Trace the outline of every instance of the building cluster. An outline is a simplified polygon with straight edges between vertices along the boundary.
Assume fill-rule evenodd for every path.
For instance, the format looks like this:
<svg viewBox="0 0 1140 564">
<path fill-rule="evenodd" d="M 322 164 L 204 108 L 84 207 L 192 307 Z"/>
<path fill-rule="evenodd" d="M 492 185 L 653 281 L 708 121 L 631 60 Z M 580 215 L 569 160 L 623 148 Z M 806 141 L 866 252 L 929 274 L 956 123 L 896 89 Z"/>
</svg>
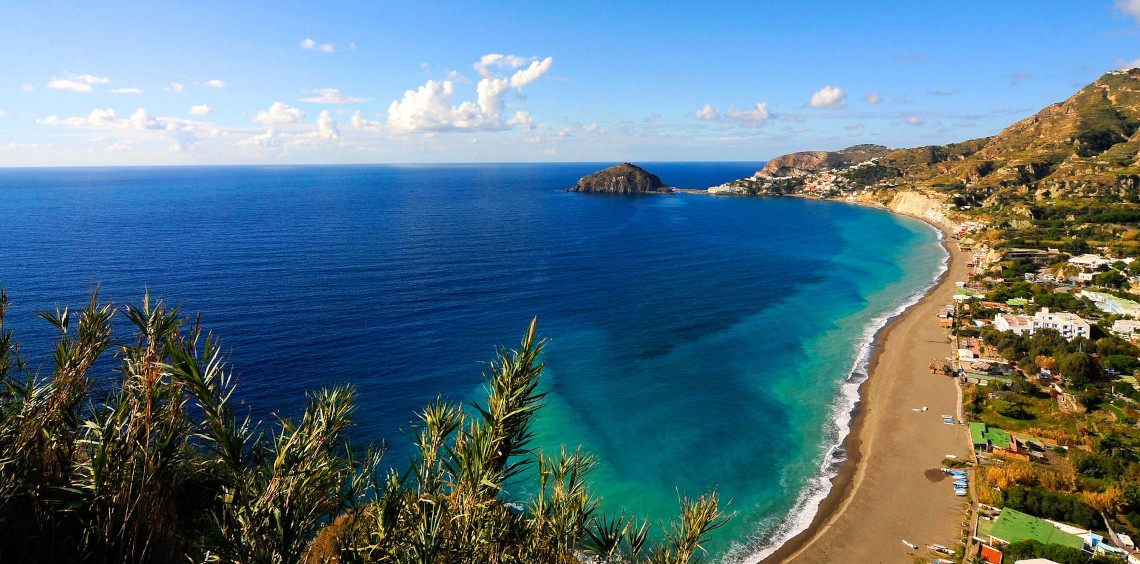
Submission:
<svg viewBox="0 0 1140 564">
<path fill-rule="evenodd" d="M 1032 335 L 1042 329 L 1052 329 L 1057 331 L 1068 340 L 1080 337 L 1089 338 L 1090 334 L 1090 324 L 1076 314 L 1064 312 L 1053 312 L 1048 308 L 1043 308 L 1032 316 L 1003 313 L 997 314 L 993 321 L 993 327 L 1000 331 L 1011 331 L 1020 335 Z"/>
</svg>

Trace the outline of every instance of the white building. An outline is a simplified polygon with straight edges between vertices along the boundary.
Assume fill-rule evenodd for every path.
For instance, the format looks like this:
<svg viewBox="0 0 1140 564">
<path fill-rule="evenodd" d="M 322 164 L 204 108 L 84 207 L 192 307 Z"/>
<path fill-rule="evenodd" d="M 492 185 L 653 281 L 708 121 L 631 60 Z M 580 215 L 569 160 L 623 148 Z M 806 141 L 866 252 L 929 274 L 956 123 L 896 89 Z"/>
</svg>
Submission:
<svg viewBox="0 0 1140 564">
<path fill-rule="evenodd" d="M 1134 339 L 1140 331 L 1140 321 L 1123 319 L 1115 321 L 1111 329 L 1112 333 L 1129 340 Z"/>
<path fill-rule="evenodd" d="M 1110 264 L 1115 261 L 1093 254 L 1086 254 L 1069 258 L 1068 263 L 1085 269 L 1094 270 L 1103 265 Z"/>
<path fill-rule="evenodd" d="M 993 327 L 1000 331 L 1012 331 L 1019 335 L 1033 334 L 1033 318 L 1028 316 L 1001 313 L 995 316 L 993 323 Z"/>
<path fill-rule="evenodd" d="M 1048 308 L 1043 308 L 1032 317 L 1028 316 L 1008 314 L 999 314 L 994 317 L 993 327 L 1000 331 L 1012 331 L 1019 335 L 1032 335 L 1039 329 L 1054 329 L 1069 341 L 1077 337 L 1089 338 L 1090 332 L 1090 324 L 1075 314 L 1050 312 Z"/>
<path fill-rule="evenodd" d="M 1051 313 L 1048 308 L 1043 308 L 1032 317 L 1032 324 L 1033 332 L 1039 329 L 1047 328 L 1056 330 L 1068 340 L 1080 337 L 1088 338 L 1090 334 L 1090 325 L 1076 314 L 1068 313 Z"/>
</svg>

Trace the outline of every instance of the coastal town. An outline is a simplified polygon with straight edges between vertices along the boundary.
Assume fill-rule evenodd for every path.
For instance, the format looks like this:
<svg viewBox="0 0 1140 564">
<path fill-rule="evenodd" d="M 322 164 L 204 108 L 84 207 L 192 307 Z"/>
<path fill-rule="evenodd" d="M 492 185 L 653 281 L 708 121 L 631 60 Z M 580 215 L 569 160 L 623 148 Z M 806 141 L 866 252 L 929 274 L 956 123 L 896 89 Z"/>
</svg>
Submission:
<svg viewBox="0 0 1140 564">
<path fill-rule="evenodd" d="M 706 193 L 719 196 L 790 196 L 876 205 L 923 219 L 943 231 L 947 248 L 964 266 L 952 282 L 952 292 L 927 323 L 939 326 L 945 339 L 944 354 L 930 358 L 925 377 L 950 379 L 958 393 L 957 413 L 934 413 L 929 406 L 911 406 L 914 417 L 928 417 L 956 430 L 966 455 L 949 453 L 931 463 L 925 479 L 945 484 L 945 497 L 957 500 L 962 525 L 956 538 L 900 538 L 902 550 L 918 562 L 1060 563 L 1113 562 L 1140 563 L 1140 382 L 1140 296 L 1129 291 L 1140 286 L 1140 232 L 1133 224 L 1085 227 L 1080 238 L 1064 232 L 1056 245 L 1018 245 L 1036 223 L 977 213 L 966 187 L 913 186 L 883 165 L 888 149 L 858 145 L 839 153 L 799 153 L 772 160 L 756 175 L 709 188 Z M 794 561 L 822 561 L 808 539 L 792 554 Z"/>
</svg>

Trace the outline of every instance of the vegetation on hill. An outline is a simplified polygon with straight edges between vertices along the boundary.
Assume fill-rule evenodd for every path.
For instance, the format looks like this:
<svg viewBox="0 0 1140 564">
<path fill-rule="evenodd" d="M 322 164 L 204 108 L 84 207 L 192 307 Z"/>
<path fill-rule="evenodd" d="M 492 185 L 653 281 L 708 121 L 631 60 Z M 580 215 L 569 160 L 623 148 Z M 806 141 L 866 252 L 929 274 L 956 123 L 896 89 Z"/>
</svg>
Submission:
<svg viewBox="0 0 1140 564">
<path fill-rule="evenodd" d="M 0 562 L 211 562 L 577 563 L 580 555 L 591 555 L 599 562 L 687 563 L 700 561 L 705 538 L 729 519 L 715 492 L 680 499 L 680 513 L 657 544 L 649 542 L 648 522 L 625 515 L 603 515 L 588 483 L 593 457 L 575 449 L 549 455 L 530 449 L 531 425 L 543 401 L 541 348 L 533 321 L 516 351 L 500 348 L 486 370 L 486 399 L 467 408 L 441 398 L 420 411 L 410 433 L 418 454 L 402 472 L 381 467 L 382 449 L 352 447 L 347 439 L 354 411 L 352 387 L 338 387 L 311 393 L 304 414 L 267 424 L 251 421 L 235 395 L 235 382 L 217 339 L 176 310 L 146 296 L 141 304 L 117 308 L 94 297 L 81 309 L 40 313 L 59 332 L 48 377 L 31 372 L 12 334 L 2 326 L 8 297 L 0 290 Z M 512 497 L 504 485 L 522 480 L 536 483 L 539 491 L 531 498 Z M 117 335 L 113 320 L 124 317 L 132 334 Z"/>
</svg>

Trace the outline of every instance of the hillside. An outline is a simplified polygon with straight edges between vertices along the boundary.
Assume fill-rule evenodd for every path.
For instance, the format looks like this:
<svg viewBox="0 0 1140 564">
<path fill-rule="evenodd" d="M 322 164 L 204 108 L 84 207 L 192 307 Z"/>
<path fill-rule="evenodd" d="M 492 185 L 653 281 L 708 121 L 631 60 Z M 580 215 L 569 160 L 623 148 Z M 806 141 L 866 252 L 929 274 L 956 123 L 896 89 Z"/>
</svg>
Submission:
<svg viewBox="0 0 1140 564">
<path fill-rule="evenodd" d="M 824 169 L 845 167 L 858 164 L 890 153 L 891 149 L 880 145 L 868 144 L 863 144 L 832 152 L 818 151 L 799 152 L 786 155 L 768 161 L 758 175 L 772 177 L 784 177 L 816 172 Z"/>
<path fill-rule="evenodd" d="M 756 176 L 709 189 L 716 194 L 804 195 L 827 198 L 839 197 L 888 204 L 900 193 L 915 192 L 937 204 L 955 222 L 976 221 L 993 227 L 979 236 L 991 246 L 1056 247 L 1079 253 L 1090 246 L 1103 247 L 1117 256 L 1140 255 L 1140 204 L 1140 69 L 1109 72 L 1065 100 L 1049 106 L 990 137 L 943 145 L 891 150 L 872 145 L 862 145 L 835 152 L 794 153 L 773 159 Z"/>
</svg>

